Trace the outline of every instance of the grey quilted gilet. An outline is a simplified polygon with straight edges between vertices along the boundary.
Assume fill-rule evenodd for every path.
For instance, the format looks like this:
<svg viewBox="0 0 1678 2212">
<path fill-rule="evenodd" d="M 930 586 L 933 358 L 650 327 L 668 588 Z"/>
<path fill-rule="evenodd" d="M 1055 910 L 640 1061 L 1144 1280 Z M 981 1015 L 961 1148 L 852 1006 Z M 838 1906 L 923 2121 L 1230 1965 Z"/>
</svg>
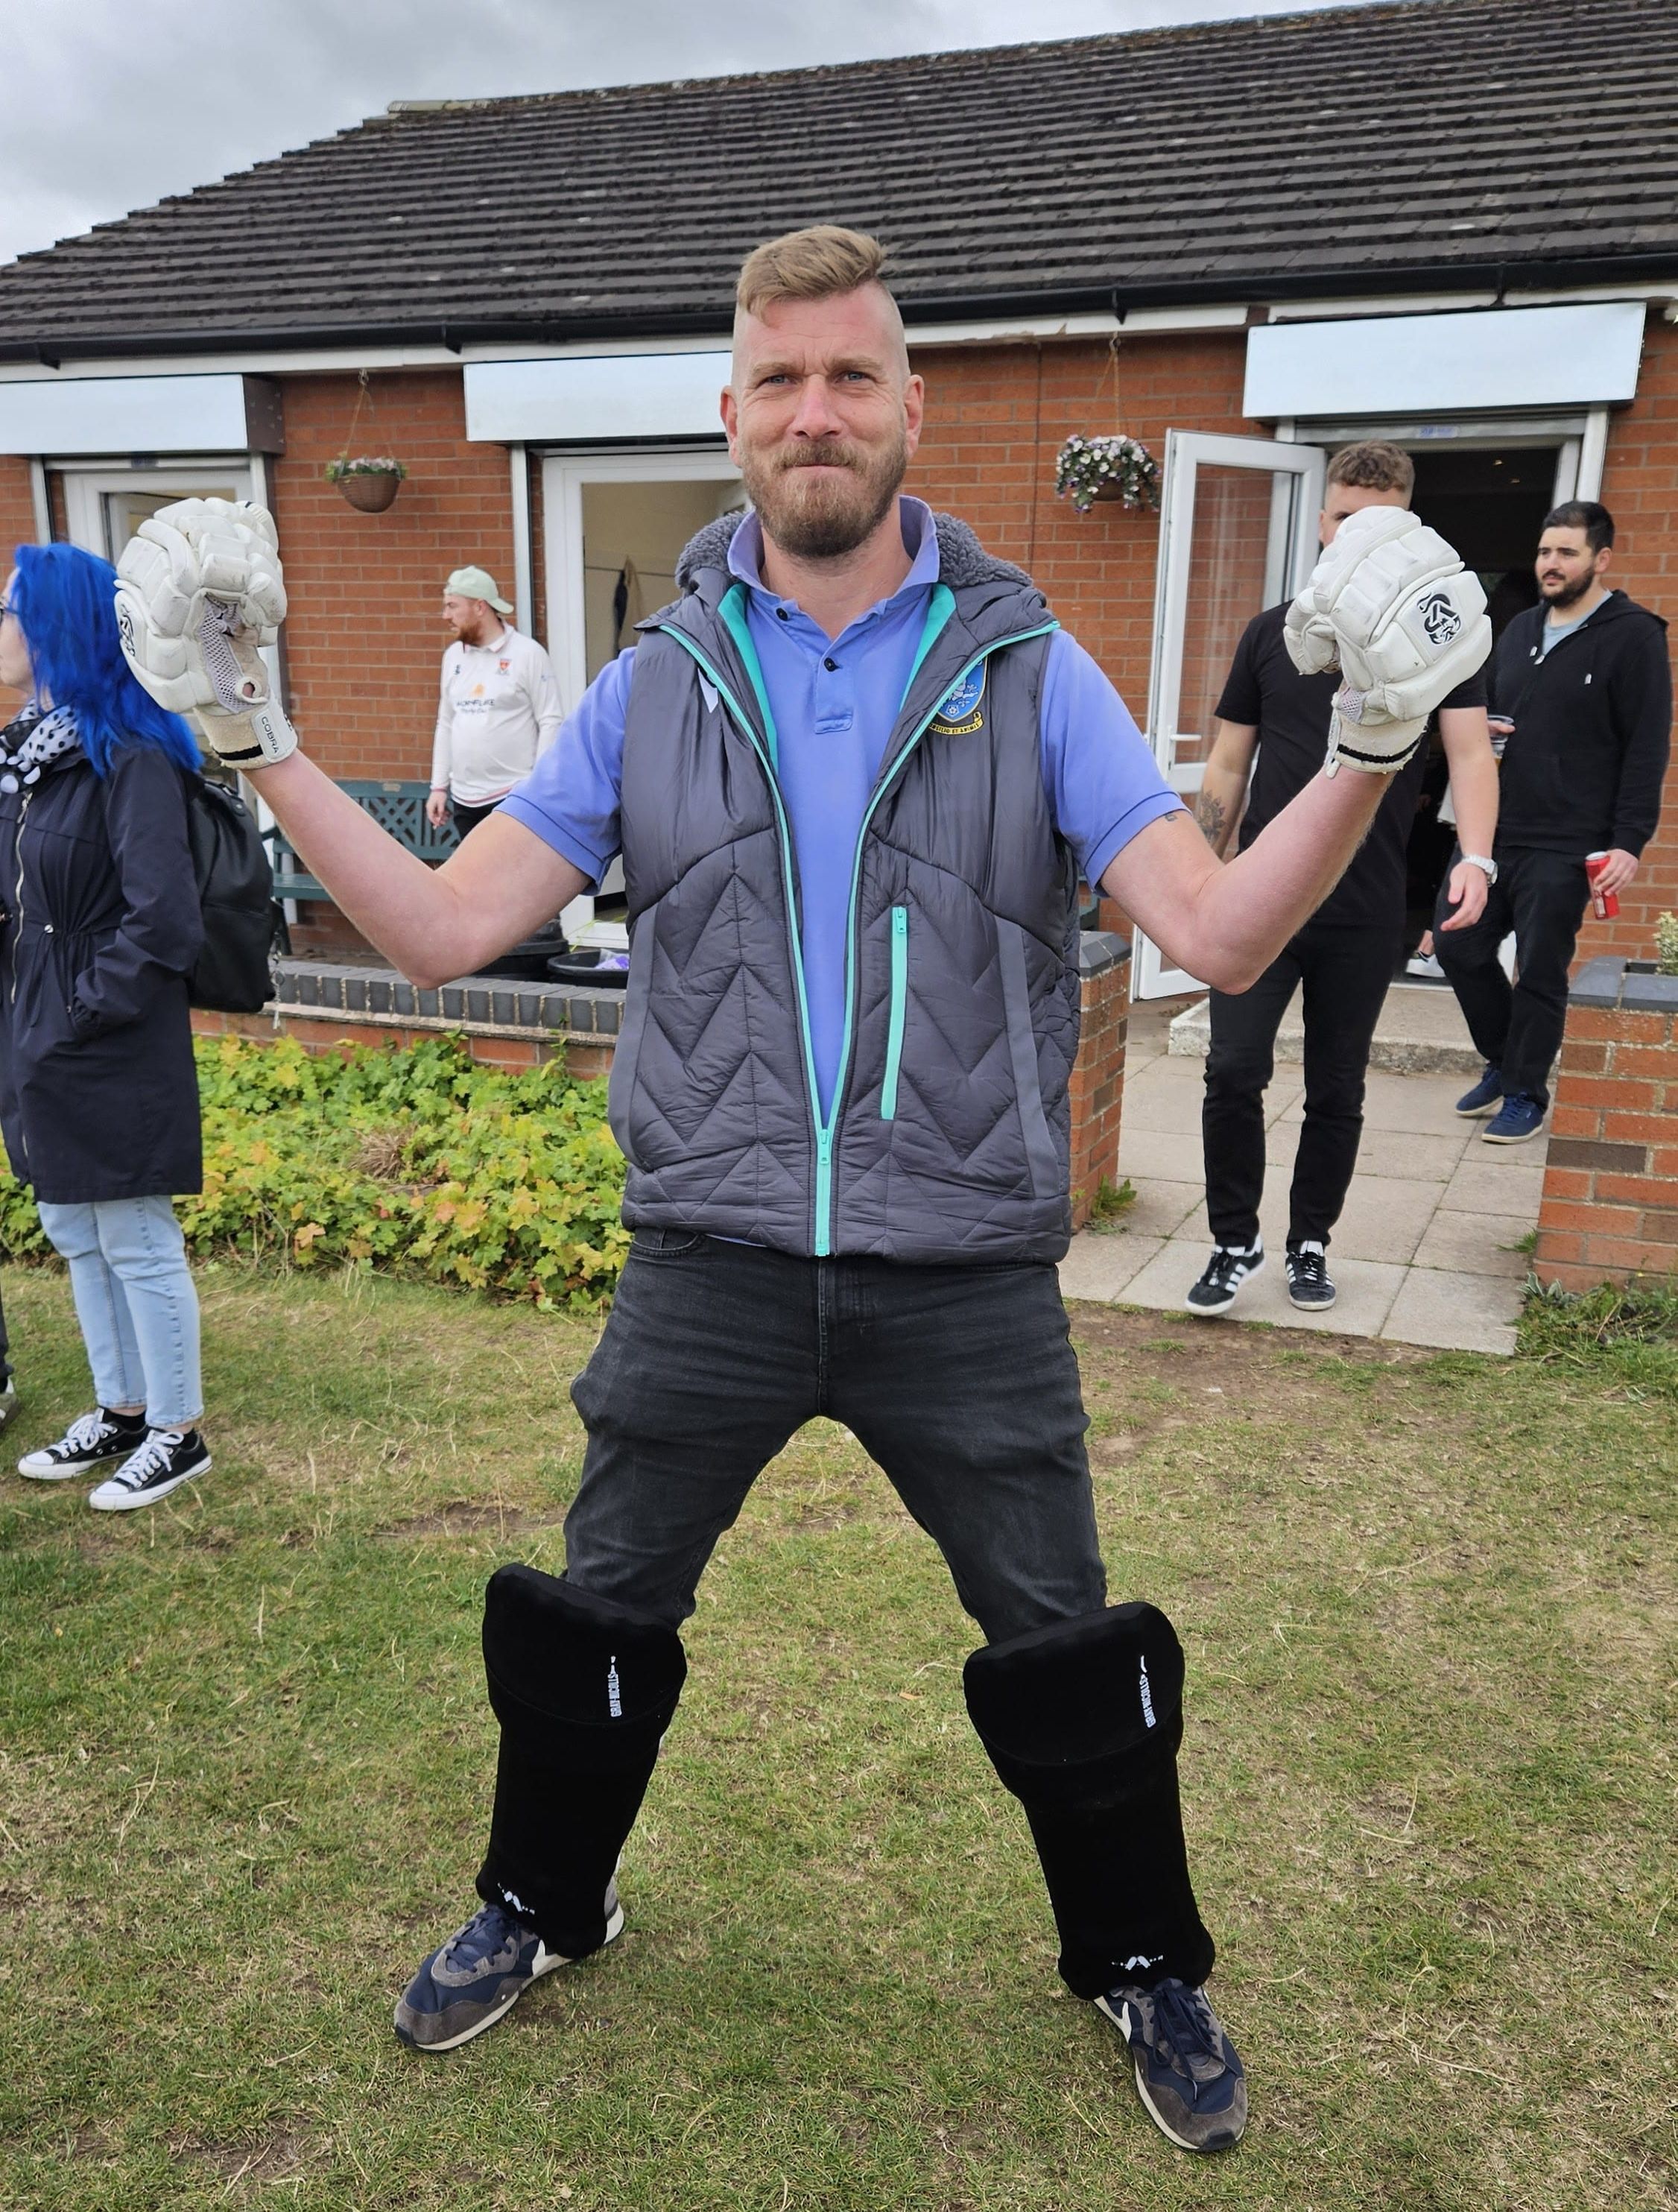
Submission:
<svg viewBox="0 0 1678 2212">
<path fill-rule="evenodd" d="M 849 1036 L 829 1121 L 819 1115 L 803 1011 L 796 856 L 775 779 L 766 717 L 741 647 L 744 589 L 725 569 L 731 519 L 702 532 L 681 556 L 682 598 L 639 627 L 625 727 L 621 825 L 633 945 L 627 997 L 610 1084 L 610 1122 L 629 1165 L 623 1217 L 631 1227 L 686 1228 L 803 1255 L 869 1255 L 919 1263 L 1058 1260 L 1069 1243 L 1069 1085 L 1078 1039 L 1076 864 L 1051 818 L 1040 772 L 1039 697 L 1052 617 L 1023 573 L 984 554 L 966 526 L 940 514 L 936 623 L 882 759 L 854 874 Z"/>
</svg>

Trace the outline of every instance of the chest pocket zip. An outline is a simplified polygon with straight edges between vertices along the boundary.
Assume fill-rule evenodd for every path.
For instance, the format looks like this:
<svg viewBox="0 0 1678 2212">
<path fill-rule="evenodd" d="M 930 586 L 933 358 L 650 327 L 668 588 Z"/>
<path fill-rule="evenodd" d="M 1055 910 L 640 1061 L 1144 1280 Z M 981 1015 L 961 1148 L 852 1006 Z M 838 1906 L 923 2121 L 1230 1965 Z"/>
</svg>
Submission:
<svg viewBox="0 0 1678 2212">
<path fill-rule="evenodd" d="M 881 1098 L 881 1117 L 889 1121 L 896 1117 L 899 1080 L 906 1006 L 908 910 L 901 905 L 891 908 L 890 975 L 890 1006 L 885 1067 Z"/>
</svg>

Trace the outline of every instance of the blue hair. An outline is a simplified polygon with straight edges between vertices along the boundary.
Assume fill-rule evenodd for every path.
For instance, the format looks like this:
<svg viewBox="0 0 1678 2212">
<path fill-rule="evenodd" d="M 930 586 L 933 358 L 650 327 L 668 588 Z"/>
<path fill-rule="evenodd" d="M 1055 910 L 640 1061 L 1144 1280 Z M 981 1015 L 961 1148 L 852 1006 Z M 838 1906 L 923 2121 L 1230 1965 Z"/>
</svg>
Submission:
<svg viewBox="0 0 1678 2212">
<path fill-rule="evenodd" d="M 9 600 L 27 642 L 37 693 L 74 712 L 82 745 L 96 775 L 106 774 L 113 752 L 125 745 L 145 744 L 159 748 L 185 770 L 201 768 L 200 750 L 183 718 L 160 707 L 139 684 L 121 653 L 114 606 L 116 571 L 109 562 L 75 545 L 60 544 L 19 545 L 15 552 L 16 582 Z"/>
</svg>

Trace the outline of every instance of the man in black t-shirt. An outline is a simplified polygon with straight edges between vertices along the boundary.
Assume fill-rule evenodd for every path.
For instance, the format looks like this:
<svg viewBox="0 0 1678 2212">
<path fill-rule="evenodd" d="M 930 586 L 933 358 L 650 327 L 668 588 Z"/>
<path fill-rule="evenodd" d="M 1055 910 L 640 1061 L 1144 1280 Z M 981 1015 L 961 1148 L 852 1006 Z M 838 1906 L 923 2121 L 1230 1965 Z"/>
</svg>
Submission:
<svg viewBox="0 0 1678 2212">
<path fill-rule="evenodd" d="M 1215 1246 L 1204 1273 L 1186 1294 L 1190 1310 L 1209 1316 L 1227 1310 L 1242 1284 L 1264 1264 L 1258 1217 L 1265 1170 L 1264 1093 L 1272 1075 L 1275 1033 L 1296 989 L 1303 985 L 1305 1109 L 1293 1178 L 1286 1261 L 1291 1302 L 1305 1310 L 1324 1310 L 1336 1300 L 1325 1253 L 1354 1172 L 1361 1133 L 1365 1078 L 1372 1035 L 1398 957 L 1405 915 L 1406 849 L 1427 759 L 1424 745 L 1393 781 L 1363 845 L 1326 901 L 1250 990 L 1236 996 L 1213 990 L 1202 1127 L 1209 1222 Z M 1196 819 L 1221 856 L 1237 829 L 1243 850 L 1320 769 L 1339 674 L 1300 675 L 1283 643 L 1284 605 L 1257 616 L 1245 631 L 1216 710 L 1217 730 L 1196 804 Z M 1483 676 L 1476 675 L 1448 696 L 1439 710 L 1463 854 L 1449 878 L 1447 931 L 1471 925 L 1485 906 L 1497 811 L 1497 770 L 1487 737 Z M 1406 508 L 1414 481 L 1409 458 L 1392 445 L 1372 442 L 1347 447 L 1330 461 L 1319 537 L 1326 547 L 1348 514 L 1376 504 Z"/>
</svg>

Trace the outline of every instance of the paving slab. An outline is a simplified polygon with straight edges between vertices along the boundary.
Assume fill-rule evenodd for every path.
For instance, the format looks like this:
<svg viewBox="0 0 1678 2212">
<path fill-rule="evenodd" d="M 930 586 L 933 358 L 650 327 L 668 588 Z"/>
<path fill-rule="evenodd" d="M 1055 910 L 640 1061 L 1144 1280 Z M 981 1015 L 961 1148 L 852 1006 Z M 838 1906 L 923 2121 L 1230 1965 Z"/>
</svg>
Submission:
<svg viewBox="0 0 1678 2212">
<path fill-rule="evenodd" d="M 1442 1204 L 1446 1211 L 1525 1214 L 1532 1224 L 1536 1222 L 1544 1176 L 1544 1146 L 1503 1148 L 1473 1143 L 1468 1150 L 1446 1185 Z"/>
<path fill-rule="evenodd" d="M 1521 1284 L 1454 1270 L 1414 1267 L 1405 1272 L 1404 1281 L 1379 1332 L 1385 1340 L 1449 1349 L 1463 1349 L 1507 1355 L 1513 1352 L 1523 1293 Z"/>
<path fill-rule="evenodd" d="M 1435 1214 L 1417 1248 L 1414 1263 L 1421 1267 L 1524 1281 L 1531 1264 L 1528 1254 L 1518 1248 L 1534 1226 L 1534 1218 L 1522 1214 L 1491 1214 L 1441 1210 Z"/>
<path fill-rule="evenodd" d="M 1303 1313 L 1290 1304 L 1279 1255 L 1272 1255 L 1261 1273 L 1243 1288 L 1227 1317 L 1234 1321 L 1313 1328 L 1325 1334 L 1377 1335 L 1396 1297 L 1405 1273 L 1402 1266 L 1349 1260 L 1336 1264 L 1338 1301 L 1326 1314 Z M 1122 1302 L 1158 1310 L 1186 1311 L 1185 1292 L 1204 1267 L 1209 1249 L 1204 1240 L 1178 1237 L 1169 1240 L 1124 1288 Z"/>
<path fill-rule="evenodd" d="M 1342 1261 L 1348 1260 L 1382 1261 L 1408 1264 L 1437 1212 L 1444 1186 L 1439 1182 L 1365 1175 L 1360 1171 L 1355 1176 L 1342 1212 L 1331 1235 L 1330 1272 L 1338 1284 Z"/>
<path fill-rule="evenodd" d="M 1137 1198 L 1119 1219 L 1118 1234 L 1124 1237 L 1155 1237 L 1162 1238 L 1183 1232 L 1184 1224 L 1200 1206 L 1203 1194 L 1202 1183 L 1148 1178 L 1136 1186 Z"/>
<path fill-rule="evenodd" d="M 1118 1297 L 1130 1281 L 1161 1249 L 1166 1240 L 1160 1236 L 1104 1233 L 1085 1230 L 1074 1237 L 1067 1255 L 1059 1265 L 1059 1284 L 1063 1298 L 1110 1303 Z"/>
<path fill-rule="evenodd" d="M 1204 1166 L 1202 1140 L 1197 1122 L 1175 1133 L 1138 1128 L 1122 1118 L 1118 1160 L 1121 1175 L 1138 1182 L 1143 1178 L 1202 1183 Z"/>
</svg>

